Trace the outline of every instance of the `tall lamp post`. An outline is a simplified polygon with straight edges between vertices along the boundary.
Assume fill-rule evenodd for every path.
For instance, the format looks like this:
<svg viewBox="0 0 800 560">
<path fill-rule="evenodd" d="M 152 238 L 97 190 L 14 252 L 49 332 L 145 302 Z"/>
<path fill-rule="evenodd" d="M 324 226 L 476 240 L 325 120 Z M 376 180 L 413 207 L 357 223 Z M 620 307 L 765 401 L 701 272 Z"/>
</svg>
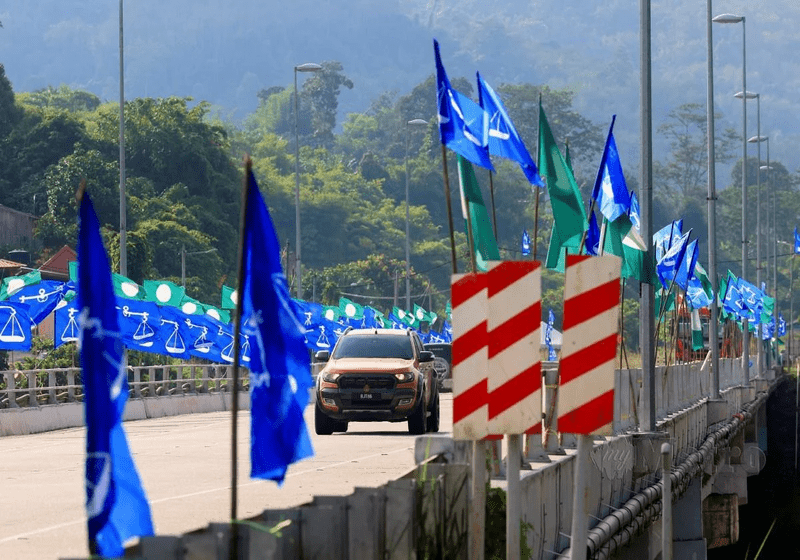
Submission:
<svg viewBox="0 0 800 560">
<path fill-rule="evenodd" d="M 708 219 L 708 233 L 709 273 L 714 285 L 718 285 L 717 272 L 716 235 L 716 199 L 715 174 L 715 130 L 714 109 L 713 58 L 712 0 L 707 0 L 707 129 L 708 139 L 707 143 Z M 709 320 L 709 343 L 712 363 L 711 400 L 720 400 L 719 379 L 719 340 L 718 336 L 719 320 L 718 297 L 712 298 L 711 313 Z"/>
<path fill-rule="evenodd" d="M 747 224 L 746 220 L 747 192 L 747 170 L 746 96 L 743 96 L 743 116 L 742 125 L 743 129 L 742 150 L 742 226 L 741 230 L 742 254 L 741 277 L 746 278 L 747 262 Z M 723 14 L 713 18 L 712 21 L 716 23 L 742 23 L 743 39 L 742 91 L 747 93 L 746 82 L 746 64 L 745 17 L 731 14 Z M 745 317 L 742 322 L 743 334 L 743 358 L 744 385 L 749 385 L 749 328 L 748 321 Z"/>
<path fill-rule="evenodd" d="M 120 217 L 120 274 L 127 277 L 127 265 L 126 242 L 127 231 L 126 220 L 126 200 L 125 177 L 125 152 L 124 129 L 124 60 L 123 47 L 124 43 L 123 38 L 123 0 L 119 0 L 119 5 L 119 154 L 120 162 L 119 185 L 120 201 L 119 199 Z"/>
<path fill-rule="evenodd" d="M 409 127 L 426 125 L 429 123 L 422 119 L 416 118 L 406 122 L 405 131 L 405 155 L 404 159 L 405 173 L 405 232 L 406 236 L 405 243 L 405 274 L 406 296 L 406 306 L 405 308 L 408 312 L 411 308 L 410 299 L 410 228 L 409 223 L 410 219 L 409 200 L 409 181 L 408 162 L 409 140 Z"/>
<path fill-rule="evenodd" d="M 757 217 L 756 234 L 757 239 L 756 246 L 756 285 L 760 290 L 762 281 L 762 256 L 761 252 L 762 246 L 761 203 L 761 193 L 760 170 L 761 165 L 760 146 L 760 94 L 748 91 L 746 92 L 737 92 L 734 97 L 748 99 L 756 99 L 757 103 L 757 135 L 748 139 L 748 143 L 757 143 L 758 162 L 757 175 L 757 208 L 756 213 Z M 760 377 L 764 368 L 764 360 L 762 326 L 760 316 L 756 318 L 756 327 L 757 377 Z"/>
<path fill-rule="evenodd" d="M 294 118 L 295 140 L 295 180 L 296 234 L 295 268 L 296 294 L 298 299 L 302 299 L 302 286 L 301 245 L 300 207 L 299 148 L 298 115 L 298 99 L 297 72 L 316 72 L 322 69 L 321 65 L 314 63 L 305 63 L 294 67 Z"/>
</svg>

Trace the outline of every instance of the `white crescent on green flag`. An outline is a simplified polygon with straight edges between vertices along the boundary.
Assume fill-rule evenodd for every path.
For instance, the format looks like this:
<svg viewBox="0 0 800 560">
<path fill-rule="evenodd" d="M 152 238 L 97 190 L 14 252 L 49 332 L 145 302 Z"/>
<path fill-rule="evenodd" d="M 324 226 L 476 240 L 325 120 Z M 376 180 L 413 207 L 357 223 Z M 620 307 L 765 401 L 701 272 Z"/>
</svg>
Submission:
<svg viewBox="0 0 800 560">
<path fill-rule="evenodd" d="M 41 283 L 41 274 L 39 270 L 34 270 L 24 275 L 8 277 L 4 278 L 2 282 L 2 287 L 0 287 L 0 300 L 6 300 L 11 296 L 26 286 Z"/>
<path fill-rule="evenodd" d="M 690 316 L 692 337 L 692 347 L 693 351 L 698 351 L 704 349 L 702 326 L 698 309 L 692 309 Z"/>
<path fill-rule="evenodd" d="M 363 306 L 348 299 L 340 296 L 339 305 L 340 312 L 349 319 L 361 319 L 364 315 L 364 310 Z"/>
<path fill-rule="evenodd" d="M 167 305 L 175 307 L 180 307 L 185 295 L 185 291 L 182 287 L 177 285 L 172 282 L 165 280 L 144 280 L 144 287 L 146 295 L 146 300 L 155 302 L 159 305 Z"/>
<path fill-rule="evenodd" d="M 221 308 L 230 310 L 231 309 L 235 309 L 237 304 L 238 298 L 238 294 L 236 289 L 223 285 L 221 291 Z"/>
</svg>

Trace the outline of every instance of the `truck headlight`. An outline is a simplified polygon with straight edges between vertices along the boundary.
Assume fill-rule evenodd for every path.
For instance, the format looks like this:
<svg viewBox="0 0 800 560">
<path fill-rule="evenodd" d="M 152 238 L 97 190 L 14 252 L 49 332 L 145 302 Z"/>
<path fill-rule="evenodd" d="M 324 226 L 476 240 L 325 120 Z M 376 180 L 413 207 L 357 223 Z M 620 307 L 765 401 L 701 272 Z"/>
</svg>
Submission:
<svg viewBox="0 0 800 560">
<path fill-rule="evenodd" d="M 326 373 L 322 376 L 323 381 L 332 383 L 336 383 L 341 374 L 337 373 L 333 373 L 330 372 Z"/>
<path fill-rule="evenodd" d="M 394 374 L 399 383 L 406 383 L 411 381 L 415 378 L 413 372 L 404 372 L 402 373 L 396 373 Z"/>
</svg>

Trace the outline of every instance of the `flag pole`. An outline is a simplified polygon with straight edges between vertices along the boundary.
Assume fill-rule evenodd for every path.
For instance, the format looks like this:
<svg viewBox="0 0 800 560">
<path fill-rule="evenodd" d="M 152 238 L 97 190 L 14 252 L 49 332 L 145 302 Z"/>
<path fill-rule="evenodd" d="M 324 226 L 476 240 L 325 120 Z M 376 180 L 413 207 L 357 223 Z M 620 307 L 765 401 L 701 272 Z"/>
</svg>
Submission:
<svg viewBox="0 0 800 560">
<path fill-rule="evenodd" d="M 534 220 L 533 243 L 533 260 L 536 261 L 537 259 L 538 230 L 539 201 L 541 188 L 535 187 L 535 213 Z M 536 152 L 538 156 L 541 149 L 539 143 L 539 137 L 541 133 L 540 128 L 537 132 L 537 148 Z M 539 95 L 539 107 L 541 108 L 542 95 L 540 90 Z M 540 167 L 540 162 L 536 160 L 537 167 Z M 539 118 L 539 126 L 541 129 L 541 118 Z"/>
<path fill-rule="evenodd" d="M 493 174 L 492 170 L 488 170 L 490 190 L 490 197 L 492 209 L 492 219 L 493 231 L 496 241 L 498 237 L 497 234 L 497 228 L 495 208 L 494 194 L 493 183 Z"/>
<path fill-rule="evenodd" d="M 229 559 L 234 560 L 238 559 L 237 491 L 238 481 L 237 465 L 238 461 L 237 443 L 238 435 L 238 383 L 240 360 L 240 341 L 242 310 L 242 301 L 244 277 L 244 253 L 247 212 L 247 207 L 249 196 L 249 178 L 252 167 L 252 162 L 248 154 L 245 158 L 245 171 L 243 181 L 240 220 L 237 290 L 237 299 L 234 318 L 233 363 L 231 401 L 232 420 L 231 427 L 231 493 L 230 516 L 231 530 L 229 552 Z"/>
<path fill-rule="evenodd" d="M 451 253 L 453 274 L 458 274 L 457 265 L 454 235 L 454 230 L 451 203 L 447 159 L 446 148 L 443 142 L 441 146 L 442 150 L 443 173 L 444 191 L 449 224 L 449 229 L 451 245 Z"/>
</svg>

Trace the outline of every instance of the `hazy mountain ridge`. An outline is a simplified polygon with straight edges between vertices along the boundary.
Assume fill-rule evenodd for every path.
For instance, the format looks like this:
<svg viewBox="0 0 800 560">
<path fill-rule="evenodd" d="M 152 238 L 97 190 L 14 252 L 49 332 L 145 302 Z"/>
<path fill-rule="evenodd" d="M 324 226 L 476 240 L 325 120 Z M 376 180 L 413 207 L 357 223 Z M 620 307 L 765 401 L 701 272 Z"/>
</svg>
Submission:
<svg viewBox="0 0 800 560">
<path fill-rule="evenodd" d="M 619 114 L 615 131 L 627 169 L 638 165 L 639 97 L 639 2 L 617 0 L 596 1 L 448 0 L 299 0 L 290 4 L 242 0 L 233 6 L 220 0 L 155 2 L 143 0 L 124 4 L 125 97 L 191 96 L 218 106 L 222 115 L 238 119 L 256 108 L 258 90 L 275 85 L 291 86 L 294 65 L 312 61 L 339 60 L 356 87 L 341 94 L 339 123 L 347 112 L 363 112 L 382 91 L 407 92 L 433 72 L 432 37 L 440 39 L 444 63 L 451 77 L 465 76 L 473 81 L 476 70 L 491 84 L 530 82 L 574 89 L 576 108 L 603 127 L 613 114 Z M 67 3 L 54 0 L 20 2 L 0 1 L 0 60 L 17 93 L 65 83 L 97 94 L 104 100 L 117 100 L 119 68 L 118 4 L 94 0 Z M 782 159 L 789 169 L 798 168 L 790 158 L 798 138 L 798 63 L 793 56 L 799 40 L 794 29 L 800 17 L 800 4 L 787 1 L 716 2 L 714 13 L 744 13 L 747 17 L 747 89 L 762 93 L 761 134 L 771 136 L 772 159 Z M 688 102 L 706 103 L 706 3 L 686 0 L 663 0 L 652 3 L 653 124 L 657 128 L 671 109 Z M 715 100 L 728 125 L 741 130 L 741 102 L 732 95 L 741 89 L 742 25 L 714 25 Z M 756 134 L 756 104 L 748 103 L 748 136 Z"/>
</svg>

